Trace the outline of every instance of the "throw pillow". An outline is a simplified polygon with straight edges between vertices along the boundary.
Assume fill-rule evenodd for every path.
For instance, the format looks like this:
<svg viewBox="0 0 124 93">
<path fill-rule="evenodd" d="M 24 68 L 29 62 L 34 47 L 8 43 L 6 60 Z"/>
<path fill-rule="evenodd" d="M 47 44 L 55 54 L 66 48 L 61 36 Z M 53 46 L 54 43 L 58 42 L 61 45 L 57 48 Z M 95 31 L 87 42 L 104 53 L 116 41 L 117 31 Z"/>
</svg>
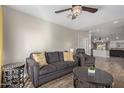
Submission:
<svg viewBox="0 0 124 93">
<path fill-rule="evenodd" d="M 64 52 L 64 61 L 74 61 L 73 57 L 73 53 L 71 52 Z"/>
<path fill-rule="evenodd" d="M 46 59 L 44 53 L 35 53 L 33 54 L 33 58 L 40 66 L 41 67 L 49 64 L 46 62 Z"/>
</svg>

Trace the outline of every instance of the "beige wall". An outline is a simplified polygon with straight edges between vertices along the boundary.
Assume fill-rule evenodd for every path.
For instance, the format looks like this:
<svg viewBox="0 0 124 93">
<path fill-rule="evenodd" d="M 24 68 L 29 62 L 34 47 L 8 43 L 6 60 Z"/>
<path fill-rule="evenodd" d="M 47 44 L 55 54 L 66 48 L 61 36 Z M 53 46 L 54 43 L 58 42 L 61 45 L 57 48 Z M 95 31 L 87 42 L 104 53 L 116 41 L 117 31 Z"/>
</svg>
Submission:
<svg viewBox="0 0 124 93">
<path fill-rule="evenodd" d="M 68 50 L 69 48 L 73 48 L 77 47 L 77 32 L 70 29 L 64 28 L 66 27 L 59 26 L 55 24 L 48 22 L 45 21 L 38 18 L 33 17 L 23 13 L 4 7 L 4 45 L 4 63 L 8 63 L 15 62 L 25 61 L 25 58 L 28 57 L 31 52 L 42 51 L 49 51 L 64 50 Z"/>
<path fill-rule="evenodd" d="M 0 87 L 1 85 L 1 76 L 2 78 L 1 73 L 1 68 L 3 61 L 3 52 L 2 54 L 3 48 L 3 15 L 2 6 L 0 6 Z"/>
</svg>

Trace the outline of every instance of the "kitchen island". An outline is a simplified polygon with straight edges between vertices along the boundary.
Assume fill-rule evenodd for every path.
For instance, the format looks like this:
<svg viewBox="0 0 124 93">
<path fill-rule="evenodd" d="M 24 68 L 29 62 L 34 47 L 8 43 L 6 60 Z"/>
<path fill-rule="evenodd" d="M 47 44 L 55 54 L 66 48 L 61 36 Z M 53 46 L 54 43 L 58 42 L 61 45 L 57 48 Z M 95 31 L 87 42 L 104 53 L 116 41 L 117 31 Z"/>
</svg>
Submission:
<svg viewBox="0 0 124 93">
<path fill-rule="evenodd" d="M 96 49 L 98 50 L 93 50 L 93 56 L 98 57 L 102 57 L 107 58 L 111 57 L 108 55 L 110 55 L 109 50 L 104 50 Z"/>
</svg>

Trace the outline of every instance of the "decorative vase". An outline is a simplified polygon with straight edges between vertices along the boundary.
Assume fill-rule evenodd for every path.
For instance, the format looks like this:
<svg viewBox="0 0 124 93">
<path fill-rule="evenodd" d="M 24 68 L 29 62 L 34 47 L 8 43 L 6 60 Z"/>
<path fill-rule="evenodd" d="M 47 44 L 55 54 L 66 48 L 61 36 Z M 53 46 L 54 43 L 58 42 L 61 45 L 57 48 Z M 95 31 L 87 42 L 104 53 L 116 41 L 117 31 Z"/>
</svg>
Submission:
<svg viewBox="0 0 124 93">
<path fill-rule="evenodd" d="M 95 73 L 95 68 L 94 70 L 90 69 L 88 69 L 88 73 Z"/>
<path fill-rule="evenodd" d="M 95 67 L 89 67 L 88 70 L 88 75 L 90 76 L 94 76 L 95 74 Z"/>
</svg>

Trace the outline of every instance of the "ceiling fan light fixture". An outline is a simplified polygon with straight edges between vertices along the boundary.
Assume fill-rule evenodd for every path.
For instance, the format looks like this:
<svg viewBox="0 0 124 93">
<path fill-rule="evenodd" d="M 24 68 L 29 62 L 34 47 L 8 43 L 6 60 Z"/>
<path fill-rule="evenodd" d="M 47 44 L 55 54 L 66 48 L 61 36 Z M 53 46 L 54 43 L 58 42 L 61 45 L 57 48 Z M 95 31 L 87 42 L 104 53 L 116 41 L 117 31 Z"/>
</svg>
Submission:
<svg viewBox="0 0 124 93">
<path fill-rule="evenodd" d="M 97 8 L 93 8 L 80 5 L 72 5 L 72 7 L 70 8 L 62 9 L 54 12 L 56 13 L 56 14 L 68 11 L 72 12 L 71 13 L 69 16 L 71 15 L 71 18 L 72 20 L 77 18 L 77 16 L 79 16 L 82 12 L 83 11 L 90 12 L 91 13 L 95 13 L 98 9 Z"/>
<path fill-rule="evenodd" d="M 82 10 L 82 9 L 81 5 L 73 5 L 72 8 L 72 14 L 75 16 L 79 16 L 81 14 Z"/>
</svg>

